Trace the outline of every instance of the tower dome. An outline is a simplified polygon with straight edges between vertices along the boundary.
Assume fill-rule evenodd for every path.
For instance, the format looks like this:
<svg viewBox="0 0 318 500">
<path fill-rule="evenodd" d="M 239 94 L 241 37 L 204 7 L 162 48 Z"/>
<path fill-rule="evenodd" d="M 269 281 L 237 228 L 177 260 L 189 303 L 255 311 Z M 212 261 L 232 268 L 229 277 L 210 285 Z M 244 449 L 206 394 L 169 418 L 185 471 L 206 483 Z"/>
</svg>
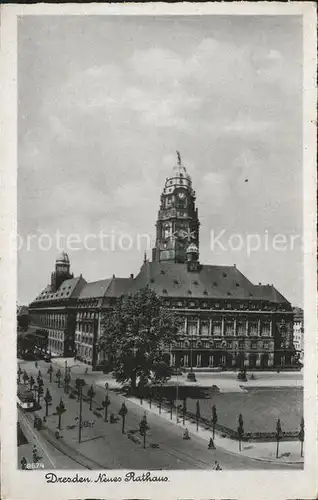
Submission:
<svg viewBox="0 0 318 500">
<path fill-rule="evenodd" d="M 62 251 L 57 257 L 56 260 L 56 264 L 69 264 L 70 262 L 68 254 L 66 252 Z"/>
<path fill-rule="evenodd" d="M 164 194 L 172 194 L 176 188 L 185 188 L 187 191 L 192 192 L 192 183 L 190 175 L 187 172 L 186 167 L 182 163 L 180 154 L 177 150 L 177 164 L 173 168 L 172 174 L 166 179 L 164 190 Z"/>
<path fill-rule="evenodd" d="M 192 242 L 188 247 L 186 253 L 189 254 L 199 254 L 199 250 L 197 246 L 198 245 L 194 245 L 196 244 Z"/>
</svg>

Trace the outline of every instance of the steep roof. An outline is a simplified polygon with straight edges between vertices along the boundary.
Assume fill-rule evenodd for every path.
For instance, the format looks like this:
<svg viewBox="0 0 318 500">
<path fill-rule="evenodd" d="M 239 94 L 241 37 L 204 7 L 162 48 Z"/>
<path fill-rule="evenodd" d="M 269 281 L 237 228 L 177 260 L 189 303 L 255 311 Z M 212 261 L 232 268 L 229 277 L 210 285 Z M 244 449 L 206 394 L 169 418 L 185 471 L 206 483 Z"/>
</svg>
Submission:
<svg viewBox="0 0 318 500">
<path fill-rule="evenodd" d="M 131 278 L 121 278 L 113 277 L 109 286 L 106 292 L 106 297 L 119 297 L 129 291 L 133 284 L 133 279 Z"/>
<path fill-rule="evenodd" d="M 271 302 L 281 303 L 284 302 L 288 302 L 286 298 L 272 285 L 254 285 L 255 292 L 255 296 L 260 299 L 263 300 L 267 300 Z"/>
<path fill-rule="evenodd" d="M 111 277 L 110 279 L 106 279 L 88 283 L 86 283 L 80 293 L 78 298 L 80 299 L 103 297 L 105 294 L 109 285 L 112 280 Z"/>
<path fill-rule="evenodd" d="M 88 298 L 114 297 L 115 298 L 119 297 L 128 291 L 131 285 L 133 280 L 130 278 L 121 278 L 114 277 L 86 284 L 82 290 L 80 294 L 79 299 Z"/>
<path fill-rule="evenodd" d="M 267 287 L 255 286 L 234 266 L 223 266 L 201 265 L 198 272 L 187 271 L 187 264 L 183 264 L 167 262 L 146 262 L 141 269 L 140 273 L 136 277 L 130 291 L 135 291 L 147 286 L 154 290 L 159 295 L 165 295 L 171 297 L 216 298 L 228 298 L 253 300 L 254 299 L 278 302 L 287 302 L 285 298 L 272 286 Z"/>
<path fill-rule="evenodd" d="M 64 281 L 56 292 L 52 292 L 51 286 L 49 284 L 31 304 L 33 305 L 37 303 L 50 301 L 55 300 L 75 298 L 79 295 L 86 282 L 81 276 L 69 279 Z"/>
</svg>

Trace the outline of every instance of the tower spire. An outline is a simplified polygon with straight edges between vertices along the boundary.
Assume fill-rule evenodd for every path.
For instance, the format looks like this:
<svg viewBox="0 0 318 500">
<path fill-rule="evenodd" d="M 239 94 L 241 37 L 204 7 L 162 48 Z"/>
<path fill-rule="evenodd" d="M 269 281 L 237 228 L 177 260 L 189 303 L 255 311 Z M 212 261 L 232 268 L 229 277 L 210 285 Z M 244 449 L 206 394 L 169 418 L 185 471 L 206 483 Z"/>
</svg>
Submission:
<svg viewBox="0 0 318 500">
<path fill-rule="evenodd" d="M 187 248 L 192 241 L 198 249 L 199 245 L 199 229 L 200 223 L 198 217 L 198 212 L 195 206 L 195 193 L 192 187 L 191 177 L 187 172 L 185 167 L 181 163 L 181 156 L 179 151 L 176 151 L 177 155 L 177 163 L 173 167 L 173 171 L 170 176 L 166 178 L 165 185 L 160 200 L 160 205 L 156 227 L 156 241 L 152 253 L 152 260 L 157 262 L 168 261 L 178 263 L 187 263 Z"/>
<path fill-rule="evenodd" d="M 176 151 L 177 155 L 178 166 L 179 164 L 181 167 L 181 156 L 179 151 Z"/>
</svg>

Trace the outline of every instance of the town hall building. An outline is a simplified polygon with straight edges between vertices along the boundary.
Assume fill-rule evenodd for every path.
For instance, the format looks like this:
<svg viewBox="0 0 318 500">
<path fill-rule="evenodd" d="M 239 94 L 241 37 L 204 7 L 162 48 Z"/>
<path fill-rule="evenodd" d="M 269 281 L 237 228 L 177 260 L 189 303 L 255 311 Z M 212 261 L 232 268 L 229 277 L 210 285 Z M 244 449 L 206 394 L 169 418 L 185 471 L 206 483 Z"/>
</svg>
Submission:
<svg viewBox="0 0 318 500">
<path fill-rule="evenodd" d="M 192 186 L 192 181 L 178 153 L 177 163 L 166 181 L 161 195 L 156 227 L 156 239 L 150 262 L 145 258 L 137 277 L 121 278 L 113 277 L 88 284 L 81 275 L 76 279 L 70 273 L 69 255 L 63 253 L 58 257 L 50 285 L 29 305 L 31 323 L 47 333 L 49 351 L 58 356 L 76 356 L 95 367 L 101 360 L 101 356 L 96 350 L 96 343 L 101 334 L 101 322 L 103 315 L 108 314 L 115 303 L 123 294 L 135 292 L 145 287 L 151 288 L 162 298 L 165 306 L 175 311 L 183 319 L 177 342 L 167 348 L 166 356 L 171 365 L 180 366 L 186 369 L 239 368 L 262 369 L 293 366 L 295 362 L 295 350 L 293 344 L 293 312 L 291 304 L 271 285 L 255 285 L 234 266 L 224 266 L 200 263 L 199 232 L 200 225 L 195 192 Z"/>
</svg>

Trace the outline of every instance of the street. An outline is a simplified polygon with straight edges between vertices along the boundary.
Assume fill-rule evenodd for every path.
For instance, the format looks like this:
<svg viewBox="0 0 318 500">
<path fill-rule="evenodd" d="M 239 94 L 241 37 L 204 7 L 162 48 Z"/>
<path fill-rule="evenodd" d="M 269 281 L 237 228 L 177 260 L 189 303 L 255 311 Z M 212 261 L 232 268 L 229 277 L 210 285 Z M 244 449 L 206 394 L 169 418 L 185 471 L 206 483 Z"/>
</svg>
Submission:
<svg viewBox="0 0 318 500">
<path fill-rule="evenodd" d="M 36 431 L 31 427 L 34 417 L 31 413 L 24 415 L 29 425 L 29 432 L 33 433 L 44 448 L 42 455 L 45 468 L 70 468 L 73 461 L 73 468 L 78 468 L 78 464 L 74 462 L 77 458 L 83 467 L 95 469 L 102 468 L 115 469 L 119 468 L 132 469 L 210 469 L 217 460 L 223 469 L 241 470 L 291 468 L 299 469 L 298 465 L 278 464 L 258 461 L 219 449 L 208 450 L 206 442 L 195 435 L 190 441 L 183 440 L 179 428 L 158 416 L 147 412 L 148 403 L 144 402 L 143 408 L 125 400 L 128 411 L 126 418 L 125 434 L 122 434 L 121 418 L 117 415 L 124 400 L 123 396 L 112 391 L 109 392 L 110 404 L 108 410 L 108 418 L 112 412 L 119 418 L 114 424 L 104 422 L 104 410 L 101 404 L 105 397 L 105 390 L 94 385 L 94 393 L 92 411 L 89 410 L 89 403 L 83 400 L 83 417 L 82 442 L 78 444 L 78 428 L 79 406 L 77 399 L 70 399 L 62 387 L 63 371 L 60 389 L 54 376 L 50 384 L 47 370 L 50 364 L 40 361 L 37 369 L 34 362 L 21 361 L 19 365 L 35 378 L 40 368 L 44 384 L 44 394 L 48 386 L 53 399 L 47 422 L 47 430 Z M 62 397 L 67 412 L 62 415 L 61 438 L 56 442 L 54 435 L 58 421 L 58 416 L 53 414 Z M 143 450 L 142 439 L 139 434 L 139 424 L 145 412 L 150 429 L 147 433 L 147 447 Z M 42 409 L 36 412 L 42 419 L 45 414 L 45 405 L 42 398 Z M 128 430 L 134 431 L 135 441 L 128 438 Z M 83 392 L 85 397 L 90 385 L 86 385 Z M 58 369 L 54 366 L 55 374 Z M 80 376 L 85 379 L 85 375 Z"/>
</svg>

